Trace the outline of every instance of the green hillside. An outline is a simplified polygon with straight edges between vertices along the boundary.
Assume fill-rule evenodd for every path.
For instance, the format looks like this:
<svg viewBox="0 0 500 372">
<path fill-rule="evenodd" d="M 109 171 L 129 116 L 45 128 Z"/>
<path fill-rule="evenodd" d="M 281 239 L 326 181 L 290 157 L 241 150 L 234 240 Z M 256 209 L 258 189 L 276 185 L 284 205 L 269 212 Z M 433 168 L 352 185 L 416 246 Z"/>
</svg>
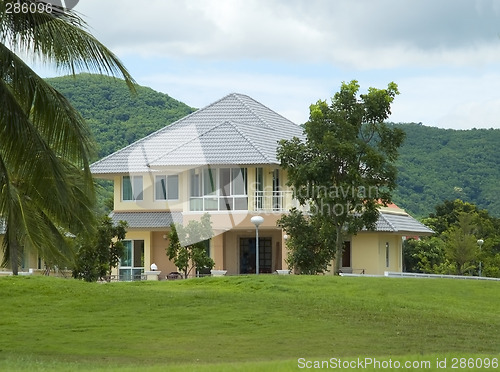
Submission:
<svg viewBox="0 0 500 372">
<path fill-rule="evenodd" d="M 47 79 L 49 83 L 65 96 L 87 121 L 90 126 L 98 147 L 98 157 L 101 158 L 187 115 L 196 110 L 172 98 L 166 94 L 161 93 L 147 87 L 137 86 L 137 94 L 132 94 L 122 80 L 99 75 L 80 74 L 75 77 L 69 76 Z"/>
<path fill-rule="evenodd" d="M 497 282 L 436 279 L 353 278 L 328 276 L 294 276 L 262 275 L 152 282 L 90 283 L 46 277 L 0 277 L 1 314 L 0 371 L 299 371 L 299 360 L 345 360 L 375 358 L 381 362 L 398 361 L 403 369 L 406 362 L 432 361 L 424 370 L 437 370 L 437 360 L 447 360 L 447 366 L 460 365 L 456 358 L 471 358 L 473 365 L 492 370 L 498 369 L 500 287 Z"/>
<path fill-rule="evenodd" d="M 397 124 L 407 132 L 406 140 L 400 151 L 400 158 L 398 162 L 399 174 L 398 188 L 394 198 L 396 203 L 410 212 L 418 216 L 424 216 L 433 211 L 435 206 L 446 200 L 460 199 L 476 204 L 479 208 L 488 210 L 492 216 L 500 217 L 500 153 L 498 149 L 500 142 L 500 129 L 483 129 L 461 130 L 442 129 L 413 124 Z"/>
<path fill-rule="evenodd" d="M 415 124 L 394 124 L 403 128 L 407 134 L 407 138 L 401 149 L 401 155 L 398 161 L 399 175 L 399 186 L 394 196 L 395 202 L 401 207 L 418 217 L 426 216 L 445 200 L 463 199 L 489 211 L 492 216 L 500 217 L 500 198 L 497 197 L 500 192 L 500 153 L 496 150 L 500 141 L 500 129 L 462 130 L 447 130 Z M 81 74 L 76 77 L 63 77 L 48 79 L 51 84 L 68 98 L 88 122 L 98 145 L 99 158 L 115 151 L 177 120 L 194 111 L 191 107 L 168 96 L 146 87 L 137 87 L 137 95 L 131 94 L 124 83 L 120 80 L 97 75 Z"/>
</svg>

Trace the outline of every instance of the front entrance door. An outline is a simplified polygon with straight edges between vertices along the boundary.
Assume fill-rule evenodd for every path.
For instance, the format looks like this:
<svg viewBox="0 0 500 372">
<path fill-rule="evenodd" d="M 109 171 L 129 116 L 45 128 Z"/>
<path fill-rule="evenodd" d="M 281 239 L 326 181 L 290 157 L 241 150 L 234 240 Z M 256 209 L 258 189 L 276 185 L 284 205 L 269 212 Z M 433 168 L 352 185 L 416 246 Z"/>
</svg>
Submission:
<svg viewBox="0 0 500 372">
<path fill-rule="evenodd" d="M 346 273 L 350 273 L 352 272 L 351 253 L 351 242 L 349 241 L 344 241 L 344 246 L 342 256 L 342 268 L 341 270 Z"/>
<path fill-rule="evenodd" d="M 256 238 L 240 238 L 240 274 L 254 274 L 256 266 Z M 272 238 L 259 238 L 259 273 L 272 273 Z"/>
</svg>

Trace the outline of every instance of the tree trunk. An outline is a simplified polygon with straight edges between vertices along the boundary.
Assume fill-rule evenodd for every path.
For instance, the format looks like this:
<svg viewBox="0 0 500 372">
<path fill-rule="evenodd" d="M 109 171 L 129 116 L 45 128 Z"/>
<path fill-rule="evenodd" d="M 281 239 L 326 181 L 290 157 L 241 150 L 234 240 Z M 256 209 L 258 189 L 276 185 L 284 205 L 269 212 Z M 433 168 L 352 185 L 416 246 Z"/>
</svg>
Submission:
<svg viewBox="0 0 500 372">
<path fill-rule="evenodd" d="M 10 258 L 11 264 L 11 268 L 13 275 L 18 275 L 19 253 L 19 248 L 18 244 L 17 239 L 15 236 L 15 231 L 10 230 L 12 229 L 7 228 L 7 233 L 9 241 L 8 240 Z"/>
<path fill-rule="evenodd" d="M 343 248 L 343 243 L 342 226 L 337 226 L 336 229 L 336 247 L 335 262 L 334 275 L 339 275 L 341 267 L 342 262 Z"/>
</svg>

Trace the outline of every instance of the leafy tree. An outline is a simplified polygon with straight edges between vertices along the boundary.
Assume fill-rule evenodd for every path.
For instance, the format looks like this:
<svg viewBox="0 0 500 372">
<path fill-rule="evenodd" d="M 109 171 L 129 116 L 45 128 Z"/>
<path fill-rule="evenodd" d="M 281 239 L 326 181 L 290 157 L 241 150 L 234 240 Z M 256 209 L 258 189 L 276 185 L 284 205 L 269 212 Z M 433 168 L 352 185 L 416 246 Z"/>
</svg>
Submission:
<svg viewBox="0 0 500 372">
<path fill-rule="evenodd" d="M 277 154 L 283 168 L 288 171 L 288 184 L 293 187 L 295 196 L 301 205 L 309 204 L 312 213 L 319 224 L 324 236 L 336 236 L 335 273 L 339 272 L 342 259 L 343 243 L 346 235 L 354 234 L 364 228 L 373 228 L 378 218 L 378 208 L 380 204 L 387 205 L 391 200 L 391 194 L 396 186 L 396 166 L 392 163 L 398 158 L 398 149 L 404 140 L 404 133 L 401 129 L 388 126 L 383 122 L 389 117 L 391 104 L 398 93 L 397 85 L 391 82 L 386 89 L 369 88 L 367 93 L 358 96 L 359 88 L 358 82 L 354 80 L 349 83 L 343 83 L 339 92 L 335 93 L 329 105 L 326 101 L 319 101 L 311 106 L 309 121 L 304 124 L 305 141 L 298 138 L 280 141 Z M 323 247 L 328 246 L 329 242 L 323 241 Z"/>
<path fill-rule="evenodd" d="M 482 275 L 493 277 L 500 277 L 500 220 L 489 215 L 487 211 L 479 208 L 473 204 L 458 200 L 446 201 L 435 207 L 435 212 L 431 213 L 429 217 L 423 219 L 424 223 L 429 226 L 437 233 L 433 236 L 416 242 L 405 242 L 404 258 L 407 271 L 452 274 L 477 273 L 480 261 L 482 265 Z M 478 238 L 483 239 L 484 243 L 480 251 L 477 242 Z"/>
<path fill-rule="evenodd" d="M 75 264 L 73 271 L 73 277 L 90 282 L 99 280 L 111 275 L 112 269 L 117 267 L 121 257 L 123 256 L 125 247 L 122 241 L 125 239 L 127 223 L 121 220 L 115 227 L 108 216 L 104 216 L 101 220 L 94 239 L 90 240 L 86 239 L 80 239 L 80 244 L 76 255 Z"/>
<path fill-rule="evenodd" d="M 405 241 L 403 247 L 404 271 L 408 272 L 429 273 L 439 273 L 448 274 L 449 263 L 446 259 L 445 254 L 445 245 L 442 239 L 435 237 L 430 237 L 419 240 L 411 239 Z"/>
<path fill-rule="evenodd" d="M 64 230 L 85 231 L 90 224 L 88 209 L 94 199 L 93 181 L 89 169 L 89 160 L 93 150 L 88 128 L 82 118 L 62 95 L 43 80 L 18 56 L 29 55 L 40 61 L 74 73 L 83 69 L 123 76 L 129 86 L 133 88 L 133 80 L 114 54 L 87 32 L 83 20 L 72 11 L 53 5 L 51 11 L 25 12 L 7 12 L 7 7 L 17 3 L 30 9 L 30 5 L 48 4 L 32 0 L 5 0 L 0 3 L 0 213 L 7 227 L 4 240 L 4 249 L 14 274 L 18 274 L 19 249 L 33 249 L 41 253 L 42 259 L 46 247 L 57 249 L 64 244 Z"/>
<path fill-rule="evenodd" d="M 326 236 L 322 236 L 321 231 L 325 230 L 321 225 L 322 221 L 315 215 L 305 217 L 302 212 L 294 208 L 287 214 L 282 216 L 278 222 L 278 226 L 282 227 L 289 236 L 286 243 L 288 250 L 288 256 L 286 260 L 289 267 L 295 269 L 301 274 L 312 275 L 326 271 L 330 262 L 335 254 L 335 241 L 333 235 L 328 235 L 328 228 Z"/>
<path fill-rule="evenodd" d="M 473 216 L 462 212 L 459 214 L 457 224 L 453 226 L 443 234 L 446 244 L 446 257 L 456 266 L 456 274 L 461 275 L 474 268 L 472 261 L 476 258 L 478 246 L 477 243 L 477 239 L 473 234 L 475 227 L 473 223 Z"/>
<path fill-rule="evenodd" d="M 169 245 L 167 246 L 166 253 L 168 257 L 184 274 L 184 278 L 188 277 L 193 268 L 207 268 L 212 269 L 214 265 L 214 261 L 207 255 L 205 244 L 204 242 L 212 237 L 213 233 L 209 214 L 204 214 L 199 221 L 192 220 L 185 226 L 172 224 L 169 236 Z"/>
</svg>

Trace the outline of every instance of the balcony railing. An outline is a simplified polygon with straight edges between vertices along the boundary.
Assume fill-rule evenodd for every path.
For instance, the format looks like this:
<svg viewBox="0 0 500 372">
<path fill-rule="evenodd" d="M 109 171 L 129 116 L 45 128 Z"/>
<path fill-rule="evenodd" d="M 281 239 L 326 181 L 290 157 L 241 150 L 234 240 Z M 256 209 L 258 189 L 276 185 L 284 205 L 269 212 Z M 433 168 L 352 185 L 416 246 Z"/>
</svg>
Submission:
<svg viewBox="0 0 500 372">
<path fill-rule="evenodd" d="M 262 211 L 266 212 L 270 211 L 277 212 L 283 212 L 287 211 L 291 208 L 296 204 L 292 197 L 293 195 L 292 191 L 257 191 L 254 193 L 253 204 L 253 211 Z"/>
<path fill-rule="evenodd" d="M 266 212 L 272 212 L 283 213 L 294 207 L 298 207 L 297 201 L 293 199 L 293 195 L 292 191 L 257 191 L 247 196 L 218 196 L 214 195 L 190 198 L 190 211 L 243 211 Z"/>
<path fill-rule="evenodd" d="M 210 196 L 194 197 L 190 197 L 190 211 L 218 211 L 241 210 L 248 210 L 248 196 L 218 196 L 208 195 Z"/>
</svg>

